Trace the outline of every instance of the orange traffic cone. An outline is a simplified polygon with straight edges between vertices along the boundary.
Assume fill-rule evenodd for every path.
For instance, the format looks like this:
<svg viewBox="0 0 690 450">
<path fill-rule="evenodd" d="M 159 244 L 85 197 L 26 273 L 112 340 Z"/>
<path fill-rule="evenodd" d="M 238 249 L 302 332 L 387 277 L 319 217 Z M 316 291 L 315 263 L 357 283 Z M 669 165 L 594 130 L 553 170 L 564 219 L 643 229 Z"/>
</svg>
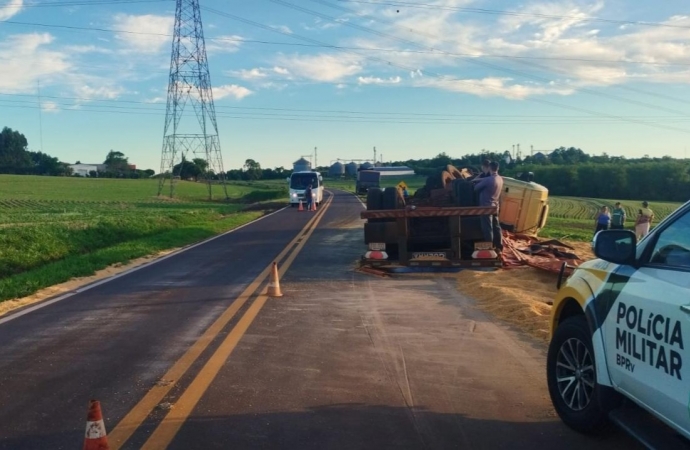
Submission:
<svg viewBox="0 0 690 450">
<path fill-rule="evenodd" d="M 99 401 L 91 400 L 89 404 L 83 450 L 108 450 L 109 447 L 107 439 L 105 426 L 103 420 Z"/>
<path fill-rule="evenodd" d="M 274 262 L 272 271 L 271 278 L 268 285 L 267 295 L 271 297 L 282 297 L 283 295 L 280 288 L 278 270 L 276 261 Z"/>
<path fill-rule="evenodd" d="M 299 206 L 298 211 L 304 211 L 304 209 L 303 204 L 301 199 L 299 202 Z"/>
<path fill-rule="evenodd" d="M 312 202 L 312 206 L 311 211 L 316 211 L 317 209 L 316 202 L 314 199 Z"/>
</svg>

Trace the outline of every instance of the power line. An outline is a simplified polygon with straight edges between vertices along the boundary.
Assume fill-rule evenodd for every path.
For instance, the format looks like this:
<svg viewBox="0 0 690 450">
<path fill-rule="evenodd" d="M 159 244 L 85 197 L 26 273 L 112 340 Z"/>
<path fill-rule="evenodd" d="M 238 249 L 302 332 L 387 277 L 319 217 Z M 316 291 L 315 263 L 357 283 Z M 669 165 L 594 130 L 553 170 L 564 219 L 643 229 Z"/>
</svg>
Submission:
<svg viewBox="0 0 690 450">
<path fill-rule="evenodd" d="M 600 22 L 621 25 L 637 25 L 653 27 L 664 27 L 673 28 L 690 29 L 690 26 L 682 25 L 678 25 L 656 22 L 633 21 L 603 18 L 588 16 L 578 16 L 558 15 L 501 10 L 478 8 L 459 7 L 418 3 L 413 3 L 398 1 L 383 1 L 353 0 L 337 0 L 341 2 L 367 4 L 386 6 L 403 6 L 420 9 L 427 9 L 444 10 L 461 12 L 494 15 L 502 15 L 522 17 L 530 17 L 552 19 L 562 19 L 577 20 L 587 22 Z"/>
<path fill-rule="evenodd" d="M 222 114 L 216 116 L 223 118 L 248 120 L 267 121 L 323 122 L 340 123 L 363 123 L 396 124 L 437 125 L 540 125 L 548 126 L 555 125 L 573 125 L 586 123 L 596 125 L 630 124 L 628 120 L 620 121 L 604 121 L 589 118 L 590 122 L 563 120 L 544 121 L 524 120 L 509 121 L 501 120 L 490 120 L 489 116 L 480 120 L 448 121 L 438 120 L 424 120 L 409 118 L 386 118 L 325 116 L 275 115 L 260 113 L 244 113 Z M 58 111 L 137 115 L 148 115 L 160 117 L 164 115 L 162 110 L 149 112 L 145 111 L 139 111 L 96 109 L 80 108 L 62 108 Z M 5 108 L 40 109 L 41 105 L 1 105 Z M 669 122 L 688 122 L 690 119 L 677 119 Z"/>
<path fill-rule="evenodd" d="M 493 58 L 523 60 L 544 60 L 616 64 L 625 64 L 659 66 L 677 66 L 681 67 L 690 66 L 690 61 L 680 62 L 658 62 L 634 60 L 613 59 L 609 60 L 605 59 L 575 58 L 547 56 L 539 56 L 478 53 L 452 53 L 456 56 L 472 58 Z M 342 50 L 364 51 L 399 54 L 444 54 L 438 50 L 419 50 L 366 47 L 312 44 L 270 41 L 255 39 L 210 37 L 205 41 L 230 42 L 252 44 L 314 48 L 328 48 Z M 172 37 L 172 34 L 158 33 L 106 28 L 73 26 L 7 20 L 9 21 L 0 21 L 0 24 L 4 24 L 73 30 L 74 31 L 90 31 L 166 37 Z M 125 0 L 115 3 L 130 2 L 134 3 L 141 2 L 168 2 L 172 0 Z M 4 60 L 13 58 L 0 58 Z"/>
<path fill-rule="evenodd" d="M 247 19 L 228 13 L 216 10 L 212 8 L 202 7 L 202 9 L 240 22 L 254 26 L 295 39 L 327 46 L 328 44 L 320 41 L 302 36 L 295 33 L 288 33 L 278 29 Z M 598 117 L 611 117 L 625 120 L 620 116 L 608 114 L 577 107 L 566 105 L 559 103 L 530 97 L 525 100 L 579 112 Z M 485 90 L 491 90 L 504 93 L 502 90 L 489 86 L 482 85 L 466 80 L 446 76 L 430 71 L 425 71 L 425 73 L 443 81 L 461 81 L 469 85 L 475 86 Z M 355 52 L 349 52 L 369 60 L 410 71 L 414 71 L 419 68 L 401 65 L 382 58 L 366 56 Z M 690 133 L 690 130 L 683 129 L 637 120 L 629 119 L 630 122 L 652 127 L 685 133 Z"/>
<path fill-rule="evenodd" d="M 654 109 L 681 115 L 687 115 L 684 112 L 663 107 L 640 101 L 626 98 L 583 87 L 574 87 L 565 83 L 566 87 L 572 90 L 627 103 L 647 108 Z M 546 78 L 512 69 L 476 60 L 472 58 L 466 58 L 455 53 L 438 50 L 439 53 L 453 57 L 460 58 L 473 64 L 527 78 L 546 83 L 550 83 L 553 81 Z M 393 40 L 423 48 L 430 48 L 421 43 L 350 22 L 344 22 L 343 25 Z M 298 6 L 283 0 L 268 0 L 268 1 L 336 23 L 340 23 L 337 18 L 306 8 Z M 383 20 L 364 14 L 359 14 L 354 10 L 337 5 L 332 4 L 324 0 L 310 0 L 313 2 L 380 22 L 396 25 L 387 20 Z M 411 29 L 407 29 L 418 34 L 424 34 L 433 38 L 437 37 Z M 545 70 L 549 71 L 550 69 L 543 66 L 538 66 Z"/>
<path fill-rule="evenodd" d="M 83 1 L 75 0 L 73 1 L 58 2 L 58 1 L 53 2 L 35 3 L 24 4 L 18 9 L 30 8 L 53 7 L 78 6 L 89 6 L 112 5 L 124 4 L 143 3 L 152 3 L 165 2 L 169 3 L 174 0 L 103 0 Z M 16 9 L 18 6 L 10 6 L 6 5 L 4 6 L 0 6 L 0 9 Z"/>
<path fill-rule="evenodd" d="M 266 107 L 259 107 L 216 105 L 216 109 L 269 111 L 326 114 L 344 114 L 377 115 L 433 117 L 488 118 L 523 118 L 546 119 L 553 118 L 575 120 L 593 120 L 591 116 L 557 115 L 529 115 L 515 114 L 511 115 L 489 114 L 466 114 L 444 113 L 424 113 L 389 111 L 334 110 Z M 132 107 L 89 104 L 89 107 L 109 107 L 121 109 L 136 108 L 134 109 L 162 110 L 162 103 L 157 103 L 142 101 L 114 99 L 98 99 L 83 97 L 49 96 L 41 95 L 42 99 L 58 100 L 60 106 L 83 106 L 81 102 L 96 102 L 121 103 L 139 105 L 152 105 L 148 108 L 140 108 Z M 621 116 L 625 119 L 668 120 L 678 119 L 678 116 Z M 20 100 L 0 99 L 0 102 L 19 103 L 26 103 L 35 104 L 34 100 Z M 34 97 L 34 95 L 28 94 L 4 93 L 0 92 L 0 96 Z M 65 103 L 64 100 L 69 100 L 73 103 Z M 595 120 L 611 119 L 604 117 Z"/>
</svg>

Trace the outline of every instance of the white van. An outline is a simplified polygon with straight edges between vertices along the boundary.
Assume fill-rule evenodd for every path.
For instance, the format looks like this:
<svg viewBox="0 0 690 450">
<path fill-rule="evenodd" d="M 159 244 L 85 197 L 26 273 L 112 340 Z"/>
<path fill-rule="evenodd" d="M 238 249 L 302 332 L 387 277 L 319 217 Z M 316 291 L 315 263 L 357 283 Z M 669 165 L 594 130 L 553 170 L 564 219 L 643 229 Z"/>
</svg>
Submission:
<svg viewBox="0 0 690 450">
<path fill-rule="evenodd" d="M 304 171 L 302 172 L 296 172 L 287 178 L 289 185 L 289 202 L 292 207 L 298 206 L 300 199 L 303 203 L 307 203 L 304 196 L 305 191 L 310 184 L 312 187 L 313 199 L 317 206 L 322 203 L 324 190 L 322 175 L 317 172 L 311 171 Z"/>
</svg>

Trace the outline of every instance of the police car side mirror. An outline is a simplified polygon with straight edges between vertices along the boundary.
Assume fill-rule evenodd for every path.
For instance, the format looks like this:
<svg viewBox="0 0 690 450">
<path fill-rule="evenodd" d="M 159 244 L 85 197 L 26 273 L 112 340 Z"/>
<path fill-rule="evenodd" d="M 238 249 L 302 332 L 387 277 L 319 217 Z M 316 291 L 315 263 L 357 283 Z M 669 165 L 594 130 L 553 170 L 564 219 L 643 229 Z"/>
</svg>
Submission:
<svg viewBox="0 0 690 450">
<path fill-rule="evenodd" d="M 636 236 L 632 231 L 626 230 L 605 230 L 597 233 L 594 238 L 593 247 L 596 257 L 611 263 L 625 265 L 635 265 L 636 261 Z"/>
</svg>

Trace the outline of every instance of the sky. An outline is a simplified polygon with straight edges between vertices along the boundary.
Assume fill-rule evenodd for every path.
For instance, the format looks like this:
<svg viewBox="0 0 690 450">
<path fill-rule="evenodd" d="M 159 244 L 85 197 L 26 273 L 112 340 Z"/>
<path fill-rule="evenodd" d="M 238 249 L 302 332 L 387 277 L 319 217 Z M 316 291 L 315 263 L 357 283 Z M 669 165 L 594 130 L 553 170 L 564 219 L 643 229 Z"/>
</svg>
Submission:
<svg viewBox="0 0 690 450">
<path fill-rule="evenodd" d="M 690 138 L 690 5 L 685 1 L 646 2 L 626 0 L 516 1 L 496 0 L 199 0 L 225 170 L 239 168 L 250 157 L 265 167 L 291 167 L 292 162 L 318 149 L 318 165 L 328 165 L 337 160 L 372 160 L 374 147 L 384 161 L 431 157 L 441 152 L 457 157 L 470 153 L 511 150 L 519 143 L 523 154 L 573 146 L 592 154 L 686 157 Z M 101 163 L 110 149 L 123 152 L 139 168 L 159 171 L 176 3 L 171 0 L 0 0 L 0 124 L 25 133 L 32 151 L 42 150 L 66 162 Z M 181 118 L 189 127 L 197 124 L 190 109 Z"/>
</svg>

